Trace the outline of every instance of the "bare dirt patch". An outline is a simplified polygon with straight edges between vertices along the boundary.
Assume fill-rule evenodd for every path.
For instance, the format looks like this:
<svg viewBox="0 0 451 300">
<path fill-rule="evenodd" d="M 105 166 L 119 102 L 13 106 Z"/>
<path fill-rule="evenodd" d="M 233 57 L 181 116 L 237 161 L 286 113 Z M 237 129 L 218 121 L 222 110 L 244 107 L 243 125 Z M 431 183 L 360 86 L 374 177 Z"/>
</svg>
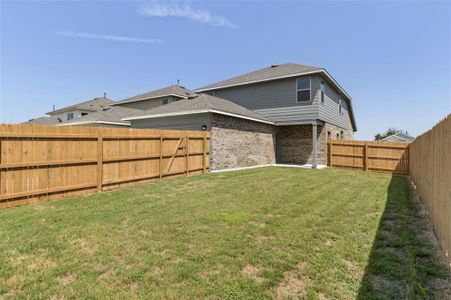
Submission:
<svg viewBox="0 0 451 300">
<path fill-rule="evenodd" d="M 276 290 L 276 299 L 297 298 L 301 298 L 305 295 L 306 291 L 305 287 L 309 277 L 304 276 L 302 277 L 298 276 L 297 271 L 293 270 L 284 273 L 284 278 L 282 282 L 278 286 Z"/>
<path fill-rule="evenodd" d="M 330 247 L 334 244 L 334 241 L 333 241 L 329 239 L 327 239 L 324 243 L 325 246 Z"/>
<path fill-rule="evenodd" d="M 116 270 L 114 269 L 110 269 L 108 270 L 97 277 L 98 282 L 99 281 L 103 281 L 107 280 L 111 277 L 116 273 Z"/>
<path fill-rule="evenodd" d="M 76 276 L 72 274 L 68 274 L 62 277 L 58 277 L 57 280 L 61 285 L 67 285 L 75 281 L 76 277 Z"/>
<path fill-rule="evenodd" d="M 43 257 L 38 256 L 29 263 L 27 267 L 28 270 L 31 271 L 39 269 L 47 269 L 52 268 L 56 266 L 56 264 L 52 261 Z"/>
<path fill-rule="evenodd" d="M 363 268 L 362 268 L 357 264 L 355 262 L 344 259 L 343 258 L 343 262 L 348 270 L 353 276 L 357 278 L 361 278 L 363 276 L 364 272 Z"/>
<path fill-rule="evenodd" d="M 259 267 L 248 264 L 243 268 L 243 269 L 241 272 L 242 275 L 249 278 L 254 280 L 255 282 L 259 283 L 263 282 L 264 278 L 260 277 L 261 268 Z"/>
</svg>

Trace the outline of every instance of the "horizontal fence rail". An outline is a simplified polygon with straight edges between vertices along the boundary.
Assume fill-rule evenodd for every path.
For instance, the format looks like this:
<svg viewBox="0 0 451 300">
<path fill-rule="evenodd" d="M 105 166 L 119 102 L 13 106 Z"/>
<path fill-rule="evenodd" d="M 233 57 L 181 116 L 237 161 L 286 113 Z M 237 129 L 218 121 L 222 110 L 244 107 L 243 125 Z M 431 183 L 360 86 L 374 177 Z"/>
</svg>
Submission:
<svg viewBox="0 0 451 300">
<path fill-rule="evenodd" d="M 328 166 L 335 167 L 340 167 L 358 169 L 366 171 L 371 171 L 386 172 L 403 175 L 409 175 L 409 146 L 406 144 L 382 142 L 356 141 L 343 141 L 335 140 L 333 141 L 328 141 Z"/>
<path fill-rule="evenodd" d="M 435 231 L 441 244 L 448 256 L 449 263 L 451 261 L 450 257 L 451 245 L 451 114 L 431 129 L 418 137 L 410 144 L 411 161 L 410 162 L 410 172 L 411 178 L 428 212 L 434 226 Z"/>
<path fill-rule="evenodd" d="M 70 127 L 15 125 L 0 125 L 0 208 L 101 191 L 170 177 L 194 175 L 207 172 L 209 168 L 209 136 L 208 132 L 163 130 L 84 127 Z"/>
</svg>

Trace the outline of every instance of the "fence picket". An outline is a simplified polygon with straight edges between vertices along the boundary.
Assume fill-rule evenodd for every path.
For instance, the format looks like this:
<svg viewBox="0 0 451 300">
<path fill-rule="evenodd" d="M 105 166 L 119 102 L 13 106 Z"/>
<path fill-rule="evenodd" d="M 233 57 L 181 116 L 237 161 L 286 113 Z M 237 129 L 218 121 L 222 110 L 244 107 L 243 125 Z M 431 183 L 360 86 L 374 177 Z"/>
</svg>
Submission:
<svg viewBox="0 0 451 300">
<path fill-rule="evenodd" d="M 143 182 L 152 181 L 179 174 L 193 175 L 209 171 L 206 148 L 209 140 L 209 132 L 111 128 L 91 127 L 68 127 L 17 125 L 0 125 L 0 208 L 95 192 Z M 180 150 L 181 141 L 185 141 L 184 151 Z"/>
<path fill-rule="evenodd" d="M 379 142 L 357 141 L 343 141 L 336 140 L 332 141 L 328 141 L 328 166 L 343 167 L 356 169 L 360 169 L 366 171 L 373 171 L 388 172 L 403 175 L 408 175 L 408 145 L 406 144 Z"/>
</svg>

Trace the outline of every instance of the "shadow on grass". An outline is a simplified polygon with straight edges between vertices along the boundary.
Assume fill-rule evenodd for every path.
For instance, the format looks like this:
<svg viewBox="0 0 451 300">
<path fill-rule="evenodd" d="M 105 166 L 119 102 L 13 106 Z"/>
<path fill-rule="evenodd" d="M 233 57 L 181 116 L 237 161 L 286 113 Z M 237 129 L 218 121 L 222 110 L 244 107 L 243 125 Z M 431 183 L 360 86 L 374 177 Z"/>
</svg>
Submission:
<svg viewBox="0 0 451 300">
<path fill-rule="evenodd" d="M 410 198 L 412 191 L 407 177 L 393 176 L 387 191 L 387 200 L 385 209 L 382 215 L 362 281 L 359 288 L 358 299 L 405 299 L 426 298 L 451 299 L 451 277 L 450 272 L 445 263 L 426 213 L 416 198 Z"/>
</svg>

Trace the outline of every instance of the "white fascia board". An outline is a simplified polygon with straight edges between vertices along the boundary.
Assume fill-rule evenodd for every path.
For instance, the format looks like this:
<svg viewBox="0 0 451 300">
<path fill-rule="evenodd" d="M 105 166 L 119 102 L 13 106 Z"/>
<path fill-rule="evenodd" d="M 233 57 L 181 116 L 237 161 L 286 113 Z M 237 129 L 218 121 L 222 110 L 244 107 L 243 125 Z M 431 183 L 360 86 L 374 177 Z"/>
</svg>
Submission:
<svg viewBox="0 0 451 300">
<path fill-rule="evenodd" d="M 60 124 L 56 124 L 56 126 L 63 126 L 80 125 L 99 124 L 114 125 L 126 126 L 130 126 L 130 124 L 118 122 L 99 121 L 84 121 L 80 122 L 66 123 Z"/>
<path fill-rule="evenodd" d="M 142 98 L 125 101 L 121 102 L 122 101 L 115 102 L 117 103 L 113 103 L 110 105 L 119 105 L 129 103 L 138 102 L 143 101 L 150 100 L 167 97 L 171 96 L 174 97 L 178 97 L 183 99 L 187 99 L 188 97 L 176 94 L 164 94 L 166 95 L 161 95 L 148 98 Z"/>
<path fill-rule="evenodd" d="M 225 112 L 223 111 L 212 109 L 203 109 L 201 110 L 196 110 L 179 112 L 169 113 L 156 114 L 136 116 L 137 117 L 127 117 L 122 119 L 123 121 L 127 121 L 145 119 L 149 119 L 167 117 L 198 114 L 207 113 L 214 113 L 238 118 L 245 119 L 258 122 L 274 125 L 274 122 L 262 120 L 237 114 Z"/>
</svg>

